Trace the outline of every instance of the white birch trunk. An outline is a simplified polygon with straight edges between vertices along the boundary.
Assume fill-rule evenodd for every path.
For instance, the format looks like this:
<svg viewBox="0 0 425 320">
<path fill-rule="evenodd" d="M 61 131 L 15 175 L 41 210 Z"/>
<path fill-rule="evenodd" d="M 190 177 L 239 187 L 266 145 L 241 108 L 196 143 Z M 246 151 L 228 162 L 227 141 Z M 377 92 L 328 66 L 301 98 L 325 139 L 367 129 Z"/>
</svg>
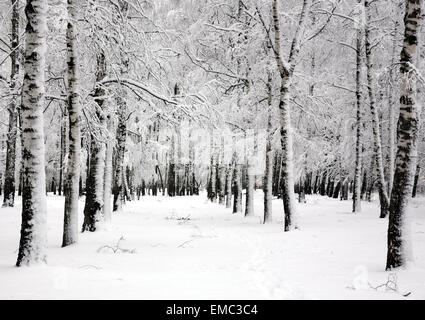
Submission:
<svg viewBox="0 0 425 320">
<path fill-rule="evenodd" d="M 90 162 L 88 170 L 88 176 L 86 184 L 86 195 L 84 211 L 84 223 L 83 221 L 82 231 L 88 231 L 92 232 L 96 231 L 98 223 L 100 220 L 103 209 L 103 190 L 104 186 L 103 182 L 104 176 L 105 154 L 105 143 L 101 140 L 92 132 L 91 134 L 90 155 Z M 106 65 L 104 53 L 102 52 L 97 55 L 97 72 L 96 79 L 99 83 L 106 75 Z M 103 129 L 105 126 L 105 120 L 103 107 L 104 99 L 96 100 L 98 107 L 96 114 L 99 121 L 99 126 Z M 102 87 L 98 87 L 95 92 L 95 96 L 102 97 L 105 95 L 105 91 Z"/>
<path fill-rule="evenodd" d="M 125 202 L 123 182 L 124 182 L 122 178 L 124 169 L 124 158 L 126 145 L 127 131 L 127 106 L 126 102 L 123 97 L 125 94 L 124 90 L 120 90 L 119 95 L 116 100 L 118 105 L 118 127 L 116 133 L 116 156 L 114 178 L 113 185 L 113 211 L 121 211 L 122 207 Z"/>
<path fill-rule="evenodd" d="M 254 199 L 255 175 L 253 173 L 253 166 L 251 157 L 250 156 L 247 160 L 247 172 L 246 176 L 247 180 L 246 191 L 245 214 L 245 216 L 253 216 L 254 214 L 254 203 L 253 205 Z"/>
<path fill-rule="evenodd" d="M 79 119 L 81 112 L 81 108 L 79 102 L 78 88 L 77 57 L 75 45 L 75 34 L 74 23 L 76 20 L 75 5 L 74 0 L 68 0 L 68 19 L 66 39 L 67 43 L 68 88 L 69 143 L 67 172 L 65 178 L 64 184 L 65 196 L 64 219 L 63 241 L 62 246 L 65 247 L 78 241 L 78 207 L 79 189 L 81 144 L 80 123 Z"/>
<path fill-rule="evenodd" d="M 418 26 L 420 21 L 423 1 L 413 0 L 405 0 L 406 8 L 404 22 L 405 26 L 403 47 L 401 52 L 400 67 L 401 84 L 400 85 L 400 113 L 398 122 L 397 137 L 397 148 L 393 186 L 391 195 L 389 215 L 388 238 L 388 245 L 386 269 L 389 270 L 399 267 L 406 266 L 411 252 L 408 215 L 408 203 L 412 193 L 414 170 L 415 170 L 416 142 L 418 134 L 419 114 L 419 106 L 415 102 L 416 94 L 415 75 L 412 64 L 414 60 L 417 48 L 418 38 Z"/>
<path fill-rule="evenodd" d="M 264 193 L 264 210 L 263 223 L 272 223 L 272 201 L 273 167 L 273 163 L 274 155 L 272 147 L 272 98 L 272 79 L 270 71 L 268 74 L 268 81 L 267 85 L 268 93 L 268 113 L 267 122 L 266 161 L 264 179 L 264 185 L 263 189 Z"/>
<path fill-rule="evenodd" d="M 357 213 L 361 212 L 361 182 L 362 154 L 362 116 L 361 103 L 362 99 L 361 80 L 362 43 L 361 39 L 362 35 L 361 28 L 358 28 L 357 32 L 356 47 L 356 109 L 356 143 L 355 150 L 356 154 L 353 193 L 353 203 L 352 212 Z"/>
<path fill-rule="evenodd" d="M 390 197 L 392 188 L 394 175 L 395 153 L 395 135 L 396 131 L 395 124 L 395 109 L 394 96 L 393 91 L 390 85 L 388 89 L 389 109 L 389 128 L 388 126 L 389 134 L 389 162 L 388 173 L 389 177 L 388 182 L 388 193 Z M 395 61 L 396 52 L 398 45 L 397 37 L 398 27 L 398 22 L 396 22 L 394 29 L 393 52 L 391 61 L 390 78 L 391 84 L 395 80 L 394 78 L 393 65 Z"/>
<path fill-rule="evenodd" d="M 379 217 L 383 218 L 387 216 L 389 204 L 388 193 L 387 194 L 383 163 L 382 148 L 381 137 L 379 127 L 379 120 L 375 99 L 373 92 L 372 65 L 372 57 L 370 38 L 369 20 L 371 20 L 370 5 L 370 0 L 365 0 L 365 39 L 367 83 L 369 98 L 369 102 L 372 119 L 372 127 L 374 146 L 374 152 L 376 156 L 376 160 L 378 179 L 378 186 L 380 198 L 381 213 Z"/>
<path fill-rule="evenodd" d="M 46 261 L 47 220 L 46 213 L 44 135 L 43 128 L 43 111 L 45 99 L 44 81 L 47 25 L 47 0 L 27 0 L 25 11 L 27 17 L 24 74 L 22 93 L 21 115 L 22 147 L 23 190 L 22 195 L 22 223 L 17 266 L 29 265 Z"/>
<path fill-rule="evenodd" d="M 11 38 L 11 48 L 12 52 L 10 55 L 11 63 L 10 86 L 10 90 L 12 97 L 8 108 L 9 116 L 8 132 L 6 141 L 7 145 L 5 170 L 4 179 L 4 190 L 3 207 L 14 207 L 15 187 L 15 173 L 16 151 L 17 129 L 17 122 L 18 114 L 17 109 L 18 99 L 17 90 L 19 86 L 17 86 L 19 74 L 19 52 L 18 48 L 19 44 L 19 0 L 12 0 Z"/>
<path fill-rule="evenodd" d="M 218 181 L 219 189 L 219 204 L 225 204 L 225 198 L 226 178 L 226 167 L 224 161 L 224 136 L 222 136 L 221 139 L 220 156 L 219 171 L 218 176 L 219 174 L 219 183 Z"/>
<path fill-rule="evenodd" d="M 234 196 L 233 207 L 233 213 L 243 212 L 242 211 L 242 165 L 240 162 L 240 157 L 236 152 L 235 155 L 235 160 L 234 167 L 233 180 L 234 188 L 233 192 Z"/>
<path fill-rule="evenodd" d="M 293 72 L 297 63 L 300 50 L 300 44 L 302 32 L 304 28 L 310 8 L 311 0 L 304 0 L 298 25 L 292 43 L 288 60 L 289 68 L 284 65 L 281 54 L 280 43 L 281 39 L 279 21 L 279 15 L 277 5 L 277 0 L 273 0 L 273 23 L 275 39 L 274 48 L 276 62 L 281 78 L 279 103 L 280 119 L 280 126 L 282 154 L 282 176 L 283 180 L 282 189 L 282 195 L 284 207 L 285 221 L 284 231 L 289 231 L 297 227 L 297 218 L 294 189 L 293 166 L 293 154 L 291 124 L 291 117 L 289 101 L 289 93 Z"/>
<path fill-rule="evenodd" d="M 110 116 L 108 116 L 107 122 L 108 128 L 108 132 L 109 136 L 106 145 L 105 163 L 104 176 L 104 200 L 103 213 L 104 221 L 108 223 L 111 222 L 112 209 L 111 206 L 112 184 L 112 180 L 113 168 L 112 169 L 113 156 L 114 138 L 112 134 L 113 128 L 113 124 Z"/>
</svg>

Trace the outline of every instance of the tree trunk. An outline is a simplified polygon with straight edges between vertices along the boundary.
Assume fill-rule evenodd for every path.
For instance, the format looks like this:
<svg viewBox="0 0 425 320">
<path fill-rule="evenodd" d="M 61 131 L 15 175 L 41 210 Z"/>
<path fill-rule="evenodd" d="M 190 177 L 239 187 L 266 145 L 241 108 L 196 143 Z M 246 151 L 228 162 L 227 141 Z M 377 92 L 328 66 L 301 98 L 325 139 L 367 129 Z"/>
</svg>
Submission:
<svg viewBox="0 0 425 320">
<path fill-rule="evenodd" d="M 367 190 L 367 171 L 363 169 L 363 178 L 361 190 L 361 200 L 364 200 L 364 196 Z"/>
<path fill-rule="evenodd" d="M 67 171 L 64 182 L 65 186 L 64 226 L 62 247 L 70 245 L 78 241 L 78 209 L 79 189 L 80 167 L 81 139 L 79 118 L 81 111 L 77 86 L 78 76 L 76 62 L 77 58 L 75 50 L 75 30 L 73 25 L 76 20 L 74 0 L 68 0 L 68 17 L 66 38 L 67 42 L 68 92 L 69 141 L 68 162 Z"/>
<path fill-rule="evenodd" d="M 375 169 L 376 162 L 375 157 L 375 155 L 372 155 L 369 173 L 368 186 L 366 192 L 366 201 L 371 202 L 371 198 L 376 178 L 375 177 L 376 170 Z"/>
<path fill-rule="evenodd" d="M 111 198 L 112 193 L 112 189 L 113 161 L 113 156 L 114 138 L 112 133 L 114 128 L 112 120 L 110 115 L 108 115 L 107 118 L 108 133 L 109 135 L 108 139 L 106 143 L 105 165 L 104 176 L 104 199 L 103 214 L 105 222 L 110 222 L 112 217 Z"/>
<path fill-rule="evenodd" d="M 306 176 L 304 189 L 306 194 L 311 195 L 312 193 L 312 172 L 310 171 Z"/>
<path fill-rule="evenodd" d="M 226 178 L 226 208 L 231 208 L 232 204 L 232 185 L 233 179 L 234 165 L 235 153 L 234 155 L 233 153 L 231 162 L 229 165 L 227 169 Z"/>
<path fill-rule="evenodd" d="M 80 198 L 83 194 L 83 184 L 81 174 L 81 170 L 80 170 L 79 185 L 79 196 Z"/>
<path fill-rule="evenodd" d="M 420 165 L 418 164 L 416 168 L 416 170 L 414 180 L 412 194 L 412 198 L 415 198 L 417 194 L 417 187 L 419 178 L 420 170 Z"/>
<path fill-rule="evenodd" d="M 322 175 L 320 186 L 320 188 L 319 192 L 321 196 L 324 196 L 326 193 L 326 188 L 327 174 L 326 170 L 325 170 Z"/>
<path fill-rule="evenodd" d="M 276 177 L 277 175 L 276 184 L 276 195 L 278 198 L 282 198 L 282 159 L 283 159 L 281 155 L 280 155 L 277 160 L 278 160 L 278 170 L 276 170 Z"/>
<path fill-rule="evenodd" d="M 333 196 L 331 196 L 335 199 L 338 199 L 341 188 L 341 179 L 339 180 L 338 181 L 334 189 Z"/>
<path fill-rule="evenodd" d="M 278 179 L 279 161 L 279 157 L 278 152 L 275 151 L 274 153 L 273 166 L 273 177 L 272 194 L 273 196 L 277 196 L 277 187 Z"/>
<path fill-rule="evenodd" d="M 326 195 L 329 197 L 331 197 L 333 193 L 333 188 L 334 182 L 329 175 L 326 191 Z"/>
<path fill-rule="evenodd" d="M 182 196 L 183 184 L 183 178 L 182 157 L 182 151 L 181 130 L 181 126 L 179 125 L 177 129 L 176 140 L 176 148 L 177 156 L 175 164 L 175 181 L 176 195 L 178 196 Z"/>
<path fill-rule="evenodd" d="M 214 145 L 213 134 L 211 131 L 210 148 L 211 148 L 210 171 L 210 199 L 212 202 L 216 202 L 217 198 L 216 189 L 216 179 L 217 175 L 216 168 L 216 163 L 215 158 L 216 158 Z"/>
<path fill-rule="evenodd" d="M 282 191 L 285 220 L 284 230 L 289 231 L 294 228 L 297 228 L 295 200 L 293 172 L 293 157 L 292 142 L 291 123 L 289 99 L 289 90 L 291 83 L 293 73 L 296 65 L 300 50 L 300 41 L 310 8 L 310 0 L 304 0 L 298 25 L 291 47 L 288 62 L 290 66 L 288 70 L 283 63 L 280 51 L 280 44 L 281 38 L 280 33 L 279 16 L 277 6 L 277 0 L 273 0 L 273 23 L 275 40 L 274 49 L 277 66 L 281 77 L 279 102 L 280 120 L 281 145 L 282 149 L 282 179 L 283 177 Z"/>
<path fill-rule="evenodd" d="M 169 155 L 170 155 L 169 165 L 168 176 L 168 185 L 167 189 L 168 195 L 172 197 L 175 196 L 175 136 L 173 133 L 171 140 L 171 146 Z"/>
<path fill-rule="evenodd" d="M 305 179 L 303 178 L 301 178 L 299 183 L 298 192 L 298 202 L 301 203 L 306 203 L 305 185 Z"/>
<path fill-rule="evenodd" d="M 95 232 L 103 209 L 103 185 L 105 157 L 105 143 L 97 138 L 93 132 L 91 132 L 90 163 L 88 170 L 88 175 L 86 185 L 86 198 L 84 210 L 84 220 L 82 230 L 82 232 L 86 231 Z M 102 52 L 97 55 L 97 74 L 96 79 L 99 83 L 106 75 L 105 55 Z M 101 127 L 105 128 L 105 119 L 103 109 L 104 100 L 98 99 L 96 101 L 99 107 L 96 112 Z M 105 95 L 105 91 L 102 87 L 98 87 L 95 92 L 95 97 L 102 97 Z"/>
<path fill-rule="evenodd" d="M 19 172 L 19 181 L 18 192 L 18 196 L 22 196 L 22 192 L 23 178 L 23 169 L 22 166 Z"/>
<path fill-rule="evenodd" d="M 127 170 L 123 170 L 122 172 L 123 190 L 123 202 L 124 204 L 125 200 L 131 201 L 130 191 L 129 188 L 127 176 Z M 152 181 L 152 188 L 154 188 L 155 186 L 155 194 L 153 195 L 156 195 L 156 182 L 153 180 Z"/>
<path fill-rule="evenodd" d="M 418 106 L 415 102 L 416 93 L 415 78 L 416 76 L 413 69 L 413 60 L 415 56 L 418 39 L 417 38 L 417 29 L 420 21 L 422 1 L 412 0 L 406 0 L 406 9 L 404 21 L 405 25 L 404 39 L 400 62 L 400 73 L 401 77 L 400 92 L 400 113 L 398 122 L 397 139 L 397 148 L 393 186 L 391 196 L 389 215 L 388 240 L 388 247 L 386 269 L 390 270 L 401 266 L 405 266 L 410 257 L 409 222 L 407 218 L 407 212 L 408 202 L 412 192 L 412 187 L 415 162 L 415 149 L 418 132 L 419 114 Z"/>
<path fill-rule="evenodd" d="M 246 173 L 245 178 L 246 176 L 246 185 L 245 189 L 246 191 L 245 212 L 245 216 L 254 216 L 254 207 L 253 203 L 254 201 L 255 179 L 254 170 L 253 157 L 255 157 L 255 151 L 256 149 L 254 141 L 254 149 L 253 151 L 250 145 L 249 151 L 248 153 L 247 142 L 247 136 L 245 130 L 245 153 Z M 255 133 L 254 135 L 254 139 L 255 141 Z"/>
<path fill-rule="evenodd" d="M 267 84 L 268 96 L 268 108 L 266 146 L 266 159 L 264 179 L 263 185 L 264 197 L 264 209 L 263 224 L 272 222 L 272 207 L 273 169 L 273 160 L 274 158 L 272 146 L 273 133 L 272 122 L 272 77 L 270 72 L 268 72 L 268 80 Z"/>
<path fill-rule="evenodd" d="M 64 109 L 62 113 L 61 120 L 60 125 L 61 123 L 60 130 L 60 157 L 59 163 L 60 165 L 59 170 L 59 174 L 58 193 L 60 197 L 64 188 L 64 175 L 65 165 L 66 143 L 66 123 L 67 113 L 65 109 Z"/>
<path fill-rule="evenodd" d="M 341 188 L 341 200 L 348 200 L 349 186 L 349 178 L 347 177 L 343 180 Z"/>
<path fill-rule="evenodd" d="M 374 152 L 376 156 L 377 176 L 378 188 L 380 196 L 380 210 L 381 208 L 380 218 L 385 218 L 388 213 L 389 201 L 386 187 L 384 171 L 382 151 L 381 135 L 380 135 L 378 114 L 376 107 L 373 91 L 372 66 L 372 57 L 370 38 L 369 21 L 371 20 L 370 5 L 370 0 L 365 0 L 365 39 L 366 61 L 367 85 L 368 89 L 370 110 L 372 117 L 372 127 L 374 146 Z"/>
<path fill-rule="evenodd" d="M 313 194 L 317 194 L 319 191 L 319 182 L 320 177 L 319 173 L 316 173 L 315 180 L 313 188 Z"/>
<path fill-rule="evenodd" d="M 254 200 L 254 191 L 255 179 L 254 181 L 255 176 L 253 175 L 252 160 L 253 159 L 248 159 L 247 162 L 246 178 L 247 178 L 246 194 L 245 211 L 245 216 L 253 216 L 254 214 L 254 208 L 253 204 Z"/>
<path fill-rule="evenodd" d="M 55 177 L 52 177 L 51 187 L 50 191 L 55 195 L 56 195 L 56 186 Z"/>
<path fill-rule="evenodd" d="M 221 137 L 221 147 L 219 168 L 218 172 L 219 180 L 218 184 L 219 188 L 219 204 L 225 204 L 225 198 L 226 178 L 226 167 L 224 163 L 224 137 Z"/>
<path fill-rule="evenodd" d="M 389 155 L 388 178 L 389 176 L 388 183 L 388 194 L 391 195 L 392 188 L 394 175 L 395 153 L 395 106 L 393 93 L 393 89 L 389 85 L 388 89 L 389 109 L 389 124 L 388 128 L 389 132 Z M 395 61 L 396 51 L 398 47 L 398 41 L 397 37 L 398 33 L 398 22 L 395 22 L 393 42 L 393 52 L 391 61 L 391 65 L 394 65 Z M 391 84 L 394 80 L 395 82 L 393 68 L 390 68 L 390 73 L 389 75 Z"/>
<path fill-rule="evenodd" d="M 22 151 L 23 184 L 22 207 L 22 221 L 17 266 L 30 265 L 46 261 L 47 223 L 45 184 L 45 161 L 43 117 L 43 111 L 45 99 L 44 77 L 45 65 L 46 39 L 47 27 L 47 0 L 27 0 L 25 11 L 27 17 L 24 74 L 21 109 Z"/>
<path fill-rule="evenodd" d="M 195 154 L 194 141 L 192 137 L 192 129 L 190 129 L 189 134 L 189 158 L 188 179 L 189 193 L 192 197 L 194 195 L 195 181 Z M 163 196 L 164 194 L 164 188 L 163 190 Z M 190 127 L 190 122 L 189 125 Z"/>
<path fill-rule="evenodd" d="M 19 44 L 19 0 L 12 0 L 11 38 L 11 52 L 10 56 L 11 62 L 10 89 L 12 96 L 12 98 L 8 108 L 9 115 L 9 119 L 7 139 L 6 159 L 4 179 L 4 190 L 3 207 L 14 207 L 15 187 L 15 173 L 16 151 L 17 127 L 17 116 L 18 118 L 17 109 L 18 100 L 17 89 L 17 79 L 19 75 L 19 52 L 18 48 Z"/>
<path fill-rule="evenodd" d="M 235 161 L 235 162 L 233 178 L 234 178 L 234 192 L 233 213 L 242 212 L 242 176 L 241 178 L 242 172 L 242 166 L 239 162 L 237 157 Z"/>
<path fill-rule="evenodd" d="M 362 96 L 361 79 L 362 43 L 361 39 L 362 33 L 360 26 L 357 31 L 356 48 L 356 145 L 355 150 L 356 154 L 355 163 L 353 202 L 352 212 L 357 213 L 361 212 L 361 182 L 362 154 L 362 115 L 361 104 Z"/>
<path fill-rule="evenodd" d="M 122 180 L 124 168 L 124 160 L 125 148 L 127 133 L 127 120 L 126 103 L 120 95 L 116 99 L 118 107 L 118 125 L 116 135 L 116 150 L 115 167 L 113 183 L 113 212 L 122 210 L 123 200 L 123 185 L 124 181 Z M 123 92 L 122 90 L 119 92 Z"/>
</svg>

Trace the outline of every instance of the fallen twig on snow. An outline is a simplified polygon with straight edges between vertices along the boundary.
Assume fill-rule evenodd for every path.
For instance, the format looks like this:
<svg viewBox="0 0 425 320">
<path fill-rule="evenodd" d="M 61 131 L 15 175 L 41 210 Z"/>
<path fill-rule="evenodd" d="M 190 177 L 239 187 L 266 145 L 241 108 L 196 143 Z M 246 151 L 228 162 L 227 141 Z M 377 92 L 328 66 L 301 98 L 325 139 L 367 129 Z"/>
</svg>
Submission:
<svg viewBox="0 0 425 320">
<path fill-rule="evenodd" d="M 189 240 L 188 240 L 179 245 L 178 248 L 184 248 L 184 246 L 188 243 L 192 242 L 193 241 L 197 239 L 191 239 Z"/>
<path fill-rule="evenodd" d="M 120 238 L 114 246 L 105 245 L 101 247 L 97 250 L 98 253 L 102 251 L 104 251 L 104 249 L 108 249 L 112 251 L 114 253 L 129 253 L 133 254 L 136 253 L 136 249 L 129 249 L 121 248 L 120 244 L 121 242 L 121 241 L 125 240 L 123 236 L 120 237 Z"/>
<path fill-rule="evenodd" d="M 185 217 L 183 216 L 177 216 L 173 213 L 171 216 L 167 216 L 166 219 L 167 220 L 174 220 L 178 221 L 179 224 L 183 224 L 186 223 L 191 220 L 190 214 Z"/>
<path fill-rule="evenodd" d="M 400 292 L 397 283 L 397 274 L 395 273 L 390 273 L 386 282 L 377 286 L 372 286 L 369 282 L 368 284 L 370 288 L 375 290 L 377 291 L 382 288 L 385 288 L 385 291 L 392 291 L 397 293 L 405 297 L 409 296 L 411 293 L 412 292 L 408 292 L 404 294 Z"/>
</svg>

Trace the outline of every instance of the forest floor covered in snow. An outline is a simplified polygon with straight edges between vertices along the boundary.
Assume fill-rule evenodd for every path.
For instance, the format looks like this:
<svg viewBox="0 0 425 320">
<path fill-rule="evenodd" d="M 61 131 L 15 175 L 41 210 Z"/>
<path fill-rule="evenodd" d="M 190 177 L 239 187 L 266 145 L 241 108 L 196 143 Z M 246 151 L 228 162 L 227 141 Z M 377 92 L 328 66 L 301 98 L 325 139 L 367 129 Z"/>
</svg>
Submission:
<svg viewBox="0 0 425 320">
<path fill-rule="evenodd" d="M 301 229 L 287 233 L 282 232 L 282 202 L 277 199 L 273 202 L 274 224 L 262 225 L 259 217 L 245 218 L 215 203 L 208 202 L 205 195 L 190 197 L 142 197 L 140 201 L 127 202 L 123 212 L 113 214 L 113 224 L 101 226 L 98 232 L 80 234 L 78 244 L 61 249 L 64 197 L 48 195 L 48 266 L 15 268 L 19 238 L 21 199 L 17 198 L 15 208 L 0 208 L 0 299 L 299 299 L 425 299 L 425 198 L 419 198 L 411 201 L 413 248 L 416 262 L 407 269 L 395 272 L 385 272 L 387 220 L 380 220 L 377 202 L 363 203 L 363 213 L 351 214 L 351 202 L 316 196 L 307 196 L 307 203 L 298 205 Z M 256 214 L 262 213 L 262 191 L 256 190 Z M 388 279 L 397 283 L 397 292 L 388 288 L 394 286 Z M 80 205 L 80 222 L 82 222 L 83 198 Z"/>
</svg>

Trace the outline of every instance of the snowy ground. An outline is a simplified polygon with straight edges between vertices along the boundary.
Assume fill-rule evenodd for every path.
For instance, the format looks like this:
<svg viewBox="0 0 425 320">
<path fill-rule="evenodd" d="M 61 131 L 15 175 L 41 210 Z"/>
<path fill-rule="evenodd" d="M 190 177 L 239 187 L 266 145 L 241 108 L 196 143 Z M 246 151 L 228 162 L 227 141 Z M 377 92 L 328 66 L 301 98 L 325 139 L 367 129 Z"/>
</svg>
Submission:
<svg viewBox="0 0 425 320">
<path fill-rule="evenodd" d="M 49 195 L 48 200 L 49 247 L 48 266 L 25 268 L 14 268 L 19 240 L 21 199 L 17 199 L 17 208 L 0 210 L 0 299 L 250 299 L 425 299 L 425 198 L 412 201 L 412 234 L 416 262 L 408 269 L 396 272 L 399 293 L 381 287 L 376 290 L 369 287 L 383 284 L 394 275 L 385 270 L 387 220 L 379 220 L 377 203 L 363 203 L 363 213 L 355 215 L 350 213 L 351 203 L 318 196 L 307 197 L 307 204 L 299 205 L 301 230 L 285 233 L 281 229 L 282 205 L 280 200 L 274 200 L 275 224 L 261 226 L 259 217 L 243 218 L 241 214 L 232 215 L 230 211 L 221 206 L 207 202 L 204 195 L 197 197 L 145 197 L 140 201 L 128 202 L 123 213 L 113 214 L 113 225 L 103 226 L 99 232 L 80 234 L 79 244 L 66 248 L 60 248 L 63 213 L 63 198 Z M 130 252 L 115 252 L 108 248 L 98 249 L 106 245 L 113 247 L 122 236 L 120 247 Z M 262 212 L 262 191 L 256 191 L 256 213 Z M 412 292 L 407 298 L 402 295 Z"/>
</svg>

